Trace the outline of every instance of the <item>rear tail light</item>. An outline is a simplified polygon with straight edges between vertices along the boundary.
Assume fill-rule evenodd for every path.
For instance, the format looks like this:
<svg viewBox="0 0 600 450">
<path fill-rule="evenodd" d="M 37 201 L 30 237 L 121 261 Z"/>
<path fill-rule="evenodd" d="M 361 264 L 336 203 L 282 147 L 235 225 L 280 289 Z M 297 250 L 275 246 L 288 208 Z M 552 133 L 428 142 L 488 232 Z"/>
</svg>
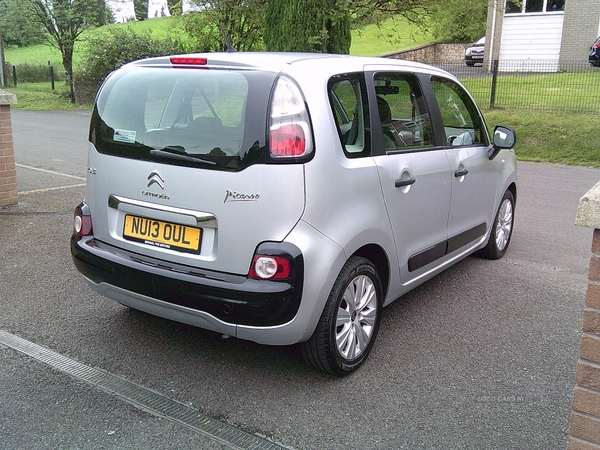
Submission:
<svg viewBox="0 0 600 450">
<path fill-rule="evenodd" d="M 275 160 L 285 160 L 309 157 L 313 151 L 313 143 L 309 117 L 303 96 L 295 82 L 282 75 L 277 81 L 273 94 L 271 106 L 271 112 L 269 128 L 269 156 Z"/>
<path fill-rule="evenodd" d="M 93 234 L 91 215 L 88 213 L 83 212 L 88 209 L 86 205 L 84 204 L 78 206 L 75 211 L 74 216 L 74 231 L 77 235 L 82 236 L 87 236 Z"/>
<path fill-rule="evenodd" d="M 249 276 L 250 278 L 266 280 L 283 280 L 289 278 L 291 269 L 291 265 L 289 260 L 283 257 L 259 255 L 255 255 L 250 269 Z"/>
<path fill-rule="evenodd" d="M 303 128 L 297 124 L 287 124 L 279 126 L 277 129 L 270 131 L 270 153 L 272 157 L 282 157 L 289 156 L 294 157 L 303 156 L 306 150 L 306 137 Z"/>
<path fill-rule="evenodd" d="M 593 48 L 600 48 L 600 42 L 595 42 L 593 46 L 595 47 Z"/>
</svg>

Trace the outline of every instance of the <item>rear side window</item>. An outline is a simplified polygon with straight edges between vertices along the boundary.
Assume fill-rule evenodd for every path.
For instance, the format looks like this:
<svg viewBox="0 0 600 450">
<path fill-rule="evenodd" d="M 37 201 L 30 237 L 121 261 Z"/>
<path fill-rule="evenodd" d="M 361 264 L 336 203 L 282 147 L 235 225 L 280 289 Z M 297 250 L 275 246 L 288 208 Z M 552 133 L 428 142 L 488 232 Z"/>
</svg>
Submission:
<svg viewBox="0 0 600 450">
<path fill-rule="evenodd" d="M 374 77 L 374 81 L 379 121 L 383 134 L 385 151 L 406 151 L 433 146 L 433 141 L 430 118 L 420 86 L 415 76 L 410 74 L 396 73 L 377 73 Z"/>
<path fill-rule="evenodd" d="M 102 89 L 92 116 L 90 140 L 99 152 L 129 158 L 158 161 L 171 164 L 229 170 L 239 170 L 253 163 L 265 161 L 267 106 L 269 95 L 275 76 L 269 73 L 249 71 L 177 69 L 167 68 L 139 68 L 135 70 L 123 70 L 110 77 Z"/>
<path fill-rule="evenodd" d="M 445 132 L 445 137 L 447 145 L 457 146 L 477 144 L 482 144 L 487 145 L 487 137 L 484 124 L 474 103 L 462 87 L 450 80 L 434 77 L 432 77 L 431 83 L 440 111 Z"/>
</svg>

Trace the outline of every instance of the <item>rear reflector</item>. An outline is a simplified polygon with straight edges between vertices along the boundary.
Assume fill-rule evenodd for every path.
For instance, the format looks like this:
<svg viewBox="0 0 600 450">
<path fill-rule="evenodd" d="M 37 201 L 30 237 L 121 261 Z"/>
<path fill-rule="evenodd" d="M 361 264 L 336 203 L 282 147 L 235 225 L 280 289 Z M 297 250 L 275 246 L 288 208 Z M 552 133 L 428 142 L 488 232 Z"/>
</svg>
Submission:
<svg viewBox="0 0 600 450">
<path fill-rule="evenodd" d="M 203 57 L 179 57 L 175 56 L 170 58 L 171 63 L 174 65 L 206 65 L 207 63 L 207 58 Z"/>
</svg>

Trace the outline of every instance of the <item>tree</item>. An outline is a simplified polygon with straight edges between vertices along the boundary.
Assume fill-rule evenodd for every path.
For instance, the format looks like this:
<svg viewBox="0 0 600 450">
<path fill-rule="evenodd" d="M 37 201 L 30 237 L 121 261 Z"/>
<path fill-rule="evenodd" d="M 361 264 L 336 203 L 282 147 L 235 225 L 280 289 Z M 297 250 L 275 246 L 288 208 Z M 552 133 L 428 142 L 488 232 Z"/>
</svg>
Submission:
<svg viewBox="0 0 600 450">
<path fill-rule="evenodd" d="M 351 40 L 350 27 L 350 17 L 347 0 L 279 0 L 269 2 L 266 11 L 264 38 L 266 49 L 270 51 L 293 51 L 310 52 L 349 53 Z"/>
<path fill-rule="evenodd" d="M 148 16 L 148 0 L 133 0 L 135 16 L 136 16 L 136 20 L 141 21 L 146 20 Z"/>
<path fill-rule="evenodd" d="M 74 46 L 83 31 L 97 22 L 100 15 L 98 0 L 27 0 L 36 19 L 45 29 L 48 33 L 50 44 L 59 49 L 61 53 L 67 83 L 70 89 L 71 102 L 75 103 L 73 79 L 73 56 Z"/>
<path fill-rule="evenodd" d="M 410 22 L 421 27 L 427 27 L 428 19 L 434 12 L 436 7 L 440 2 L 437 0 L 348 0 L 348 5 L 352 22 L 352 29 L 358 29 L 366 24 L 375 23 L 379 23 L 395 16 L 401 16 L 405 18 Z"/>
<path fill-rule="evenodd" d="M 485 35 L 486 31 L 488 0 L 445 0 L 443 4 L 436 5 L 433 13 L 431 16 L 432 30 L 433 34 L 436 39 L 451 41 L 474 41 Z"/>
<path fill-rule="evenodd" d="M 181 15 L 183 12 L 183 0 L 167 0 L 167 4 L 169 11 L 170 15 L 173 16 Z"/>
<path fill-rule="evenodd" d="M 264 10 L 267 0 L 216 0 L 211 2 L 195 1 L 196 5 L 200 11 L 188 13 L 180 17 L 179 25 L 191 38 L 196 40 L 198 49 L 203 50 L 209 49 L 217 51 L 226 49 L 226 41 L 223 32 L 237 51 L 255 51 L 263 49 Z"/>
<path fill-rule="evenodd" d="M 24 47 L 37 44 L 44 42 L 44 32 L 39 23 L 32 17 L 32 13 L 30 9 L 23 6 L 23 2 L 18 0 L 0 0 L 0 28 L 2 28 L 3 40 L 7 46 Z"/>
</svg>

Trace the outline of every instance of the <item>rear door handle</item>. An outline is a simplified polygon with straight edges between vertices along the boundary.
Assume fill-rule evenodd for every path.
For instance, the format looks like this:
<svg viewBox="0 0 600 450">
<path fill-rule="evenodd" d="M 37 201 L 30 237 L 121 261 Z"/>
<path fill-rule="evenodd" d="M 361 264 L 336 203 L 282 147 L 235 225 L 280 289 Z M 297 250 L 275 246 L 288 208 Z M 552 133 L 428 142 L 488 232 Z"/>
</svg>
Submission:
<svg viewBox="0 0 600 450">
<path fill-rule="evenodd" d="M 456 170 L 454 174 L 454 176 L 458 178 L 459 177 L 464 176 L 468 174 L 468 170 L 466 169 L 462 169 L 464 170 Z"/>
<path fill-rule="evenodd" d="M 395 187 L 399 188 L 400 187 L 410 186 L 416 182 L 416 180 L 417 179 L 411 178 L 405 180 L 399 179 L 395 181 Z"/>
</svg>

